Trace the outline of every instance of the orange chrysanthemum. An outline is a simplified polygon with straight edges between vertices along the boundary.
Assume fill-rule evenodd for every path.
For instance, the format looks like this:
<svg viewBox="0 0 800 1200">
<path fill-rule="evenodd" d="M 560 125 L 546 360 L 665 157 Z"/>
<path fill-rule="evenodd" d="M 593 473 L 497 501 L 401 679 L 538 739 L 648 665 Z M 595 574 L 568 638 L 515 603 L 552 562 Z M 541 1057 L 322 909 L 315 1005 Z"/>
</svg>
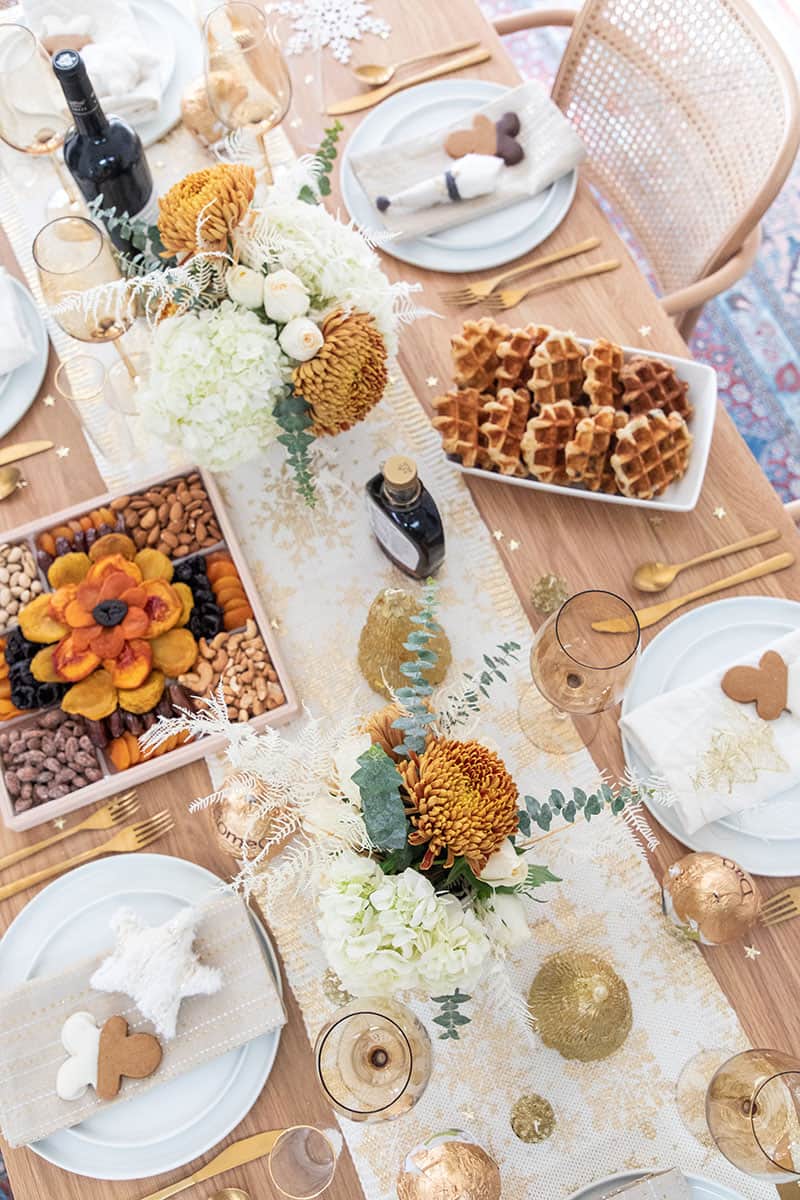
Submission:
<svg viewBox="0 0 800 1200">
<path fill-rule="evenodd" d="M 241 222 L 253 198 L 256 182 L 255 172 L 252 167 L 240 164 L 219 164 L 185 176 L 159 199 L 158 228 L 164 248 L 162 257 L 187 257 L 201 250 L 224 251 L 227 247 L 231 233 Z"/>
<path fill-rule="evenodd" d="M 382 398 L 388 379 L 386 363 L 387 353 L 385 342 L 372 317 L 368 313 L 337 310 L 323 320 L 322 329 L 325 342 L 315 357 L 296 366 L 293 375 L 295 394 L 303 397 L 311 409 L 313 433 L 317 436 L 338 434 L 362 420 Z"/>
</svg>

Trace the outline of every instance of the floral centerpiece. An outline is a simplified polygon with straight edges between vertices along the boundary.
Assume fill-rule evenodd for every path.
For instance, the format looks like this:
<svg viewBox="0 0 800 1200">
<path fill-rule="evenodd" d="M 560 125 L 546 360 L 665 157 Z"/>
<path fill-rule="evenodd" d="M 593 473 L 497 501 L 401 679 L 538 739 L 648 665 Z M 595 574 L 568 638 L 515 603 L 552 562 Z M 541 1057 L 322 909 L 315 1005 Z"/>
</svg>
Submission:
<svg viewBox="0 0 800 1200">
<path fill-rule="evenodd" d="M 413 993 L 434 998 L 442 1011 L 435 1017 L 444 1037 L 456 1039 L 469 1018 L 464 1008 L 475 986 L 495 981 L 510 995 L 503 960 L 530 936 L 525 900 L 559 877 L 530 858 L 532 828 L 549 831 L 556 816 L 571 824 L 582 816 L 588 821 L 603 811 L 637 813 L 637 790 L 603 784 L 590 795 L 576 788 L 569 799 L 554 790 L 546 802 L 521 795 L 501 756 L 474 738 L 454 735 L 478 713 L 481 700 L 505 674 L 519 647 L 507 642 L 483 658 L 484 669 L 438 707 L 425 677 L 437 658 L 430 645 L 437 632 L 435 586 L 428 584 L 406 648 L 411 656 L 402 669 L 408 682 L 386 707 L 335 731 L 311 719 L 295 740 L 284 739 L 274 728 L 257 735 L 249 726 L 230 727 L 221 698 L 209 697 L 202 712 L 161 720 L 141 740 L 148 749 L 179 733 L 199 736 L 223 733 L 228 739 L 229 774 L 220 790 L 194 804 L 194 808 L 248 795 L 261 851 L 242 863 L 238 883 L 265 903 L 285 902 L 287 887 L 312 890 L 325 955 L 344 992 L 357 996 Z"/>
</svg>

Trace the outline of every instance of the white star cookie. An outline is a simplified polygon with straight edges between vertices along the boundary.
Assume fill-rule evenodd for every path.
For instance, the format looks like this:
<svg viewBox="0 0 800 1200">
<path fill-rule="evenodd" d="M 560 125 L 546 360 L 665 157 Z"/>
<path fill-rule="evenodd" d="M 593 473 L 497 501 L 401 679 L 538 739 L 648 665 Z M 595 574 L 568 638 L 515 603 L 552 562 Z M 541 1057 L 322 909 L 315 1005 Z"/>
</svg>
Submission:
<svg viewBox="0 0 800 1200">
<path fill-rule="evenodd" d="M 195 995 L 213 995 L 222 985 L 221 971 L 201 964 L 192 949 L 199 915 L 195 909 L 186 907 L 162 926 L 147 927 L 131 909 L 124 908 L 115 911 L 110 925 L 116 937 L 116 948 L 98 967 L 90 981 L 92 987 L 103 992 L 120 992 L 132 998 L 143 1017 L 152 1022 L 158 1035 L 166 1041 L 175 1036 L 181 999 Z"/>
</svg>

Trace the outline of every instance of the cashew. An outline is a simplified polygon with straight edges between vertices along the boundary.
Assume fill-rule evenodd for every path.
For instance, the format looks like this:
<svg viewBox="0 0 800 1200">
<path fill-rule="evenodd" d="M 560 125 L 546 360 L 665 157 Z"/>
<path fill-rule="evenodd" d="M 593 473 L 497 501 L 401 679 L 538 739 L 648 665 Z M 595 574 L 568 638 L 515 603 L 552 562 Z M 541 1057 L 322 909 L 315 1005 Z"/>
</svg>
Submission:
<svg viewBox="0 0 800 1200">
<path fill-rule="evenodd" d="M 181 685 L 191 690 L 194 695 L 204 695 L 213 683 L 214 673 L 211 663 L 205 659 L 196 661 L 196 671 L 179 676 L 178 681 Z"/>
<path fill-rule="evenodd" d="M 215 673 L 220 674 L 224 672 L 228 664 L 229 660 L 228 653 L 224 650 L 219 650 L 213 658 L 212 662 L 212 666 Z"/>
</svg>

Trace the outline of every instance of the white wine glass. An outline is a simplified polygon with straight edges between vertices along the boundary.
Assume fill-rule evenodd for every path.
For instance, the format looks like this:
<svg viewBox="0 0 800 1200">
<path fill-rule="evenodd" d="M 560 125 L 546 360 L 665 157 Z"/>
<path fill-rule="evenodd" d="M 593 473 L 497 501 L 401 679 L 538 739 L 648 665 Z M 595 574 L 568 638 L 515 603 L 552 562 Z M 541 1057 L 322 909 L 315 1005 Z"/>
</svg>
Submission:
<svg viewBox="0 0 800 1200">
<path fill-rule="evenodd" d="M 706 1118 L 711 1135 L 721 1153 L 741 1171 L 766 1183 L 800 1181 L 800 1059 L 776 1050 L 754 1049 L 734 1055 L 717 1070 L 710 1082 L 706 1096 Z"/>
</svg>

